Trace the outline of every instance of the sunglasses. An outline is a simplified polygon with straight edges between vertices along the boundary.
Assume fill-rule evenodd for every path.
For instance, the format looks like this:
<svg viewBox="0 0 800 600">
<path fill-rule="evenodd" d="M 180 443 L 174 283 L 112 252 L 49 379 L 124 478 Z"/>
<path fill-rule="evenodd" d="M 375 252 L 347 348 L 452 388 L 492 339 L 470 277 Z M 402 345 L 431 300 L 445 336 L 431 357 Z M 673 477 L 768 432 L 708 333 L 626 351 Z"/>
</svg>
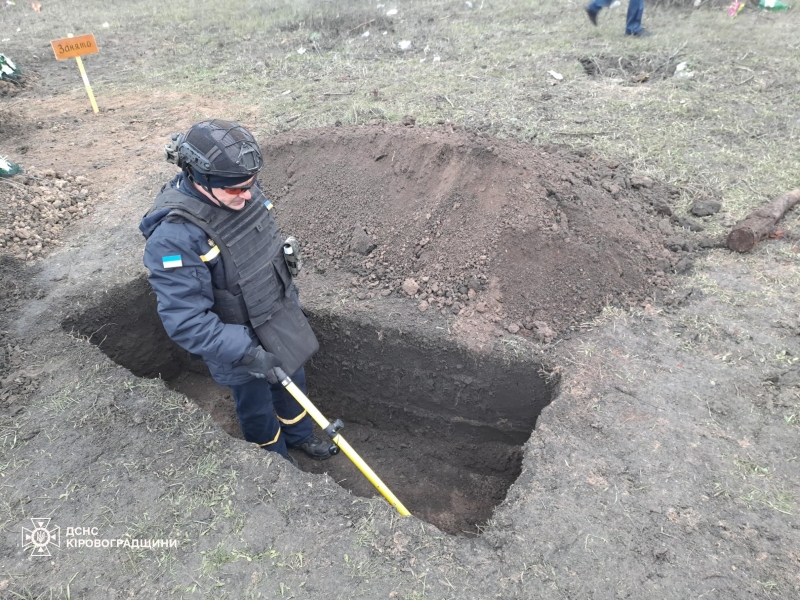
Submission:
<svg viewBox="0 0 800 600">
<path fill-rule="evenodd" d="M 227 187 L 221 188 L 227 193 L 233 195 L 239 195 L 251 189 L 256 183 L 254 180 L 249 186 L 243 187 Z"/>
</svg>

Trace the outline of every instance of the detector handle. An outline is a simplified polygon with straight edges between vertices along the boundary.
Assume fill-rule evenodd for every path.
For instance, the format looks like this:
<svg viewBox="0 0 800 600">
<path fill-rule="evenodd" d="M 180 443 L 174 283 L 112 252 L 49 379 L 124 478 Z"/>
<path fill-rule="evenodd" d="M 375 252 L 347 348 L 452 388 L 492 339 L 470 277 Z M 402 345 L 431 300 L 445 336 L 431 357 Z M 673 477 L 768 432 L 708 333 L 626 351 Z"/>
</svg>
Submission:
<svg viewBox="0 0 800 600">
<path fill-rule="evenodd" d="M 410 512 L 406 508 L 377 475 L 371 469 L 355 450 L 345 440 L 341 434 L 337 433 L 332 439 L 333 443 L 343 452 L 396 510 L 403 516 L 409 516 Z M 338 418 L 332 425 L 280 367 L 274 367 L 273 372 L 283 386 L 298 402 L 321 428 L 327 432 L 329 428 L 339 425 L 338 430 L 343 425 Z"/>
</svg>

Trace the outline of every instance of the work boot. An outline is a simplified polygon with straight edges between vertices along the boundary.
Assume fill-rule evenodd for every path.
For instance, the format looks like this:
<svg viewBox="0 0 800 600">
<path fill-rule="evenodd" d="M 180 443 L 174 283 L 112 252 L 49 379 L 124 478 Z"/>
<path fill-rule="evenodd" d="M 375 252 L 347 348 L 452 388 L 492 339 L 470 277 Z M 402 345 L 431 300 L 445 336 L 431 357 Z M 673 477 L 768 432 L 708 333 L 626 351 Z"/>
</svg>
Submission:
<svg viewBox="0 0 800 600">
<path fill-rule="evenodd" d="M 321 440 L 318 436 L 313 435 L 301 444 L 293 447 L 301 450 L 315 460 L 324 460 L 332 456 L 330 449 L 333 442 Z"/>
<path fill-rule="evenodd" d="M 598 26 L 597 18 L 598 14 L 594 12 L 588 7 L 586 7 L 585 10 L 590 21 L 594 26 Z"/>
<path fill-rule="evenodd" d="M 653 35 L 651 31 L 644 28 L 642 28 L 638 31 L 633 33 L 630 33 L 626 32 L 626 35 L 631 35 L 637 37 L 649 37 Z"/>
</svg>

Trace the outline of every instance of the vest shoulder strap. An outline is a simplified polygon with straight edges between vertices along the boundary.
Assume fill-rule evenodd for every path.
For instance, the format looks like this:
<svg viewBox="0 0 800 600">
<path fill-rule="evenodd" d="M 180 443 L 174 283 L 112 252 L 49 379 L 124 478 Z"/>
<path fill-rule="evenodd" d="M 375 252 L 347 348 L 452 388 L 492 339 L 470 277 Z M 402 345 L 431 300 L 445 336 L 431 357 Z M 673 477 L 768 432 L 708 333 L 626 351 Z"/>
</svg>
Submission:
<svg viewBox="0 0 800 600">
<path fill-rule="evenodd" d="M 148 212 L 149 215 L 165 209 L 178 210 L 183 214 L 189 214 L 197 220 L 210 224 L 214 221 L 221 209 L 209 205 L 194 197 L 184 194 L 173 188 L 168 188 L 160 193 L 156 198 L 154 204 Z"/>
</svg>

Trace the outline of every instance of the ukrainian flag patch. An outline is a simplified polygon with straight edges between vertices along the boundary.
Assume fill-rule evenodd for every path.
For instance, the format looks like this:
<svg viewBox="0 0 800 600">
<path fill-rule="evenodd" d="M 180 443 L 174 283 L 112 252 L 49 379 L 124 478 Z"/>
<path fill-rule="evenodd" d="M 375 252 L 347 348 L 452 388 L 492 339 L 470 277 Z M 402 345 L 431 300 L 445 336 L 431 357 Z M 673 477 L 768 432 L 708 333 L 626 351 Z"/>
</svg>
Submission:
<svg viewBox="0 0 800 600">
<path fill-rule="evenodd" d="M 182 261 L 181 255 L 172 255 L 170 256 L 163 256 L 162 258 L 163 268 L 174 268 L 183 266 Z"/>
<path fill-rule="evenodd" d="M 267 200 L 264 204 L 264 206 L 268 209 L 266 210 L 271 210 L 273 207 L 273 205 L 271 201 Z"/>
</svg>

